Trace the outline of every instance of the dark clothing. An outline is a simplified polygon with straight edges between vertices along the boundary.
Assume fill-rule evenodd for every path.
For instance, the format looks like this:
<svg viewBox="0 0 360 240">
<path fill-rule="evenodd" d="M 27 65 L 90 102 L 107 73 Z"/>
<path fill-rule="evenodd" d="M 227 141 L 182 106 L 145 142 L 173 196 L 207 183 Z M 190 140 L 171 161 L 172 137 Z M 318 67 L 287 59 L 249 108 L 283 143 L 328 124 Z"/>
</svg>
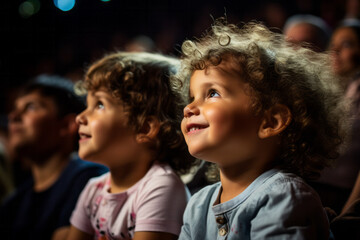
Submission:
<svg viewBox="0 0 360 240">
<path fill-rule="evenodd" d="M 43 239 L 49 240 L 54 232 L 57 228 L 70 225 L 69 220 L 72 212 L 75 207 L 78 197 L 81 192 L 90 178 L 100 175 L 106 172 L 107 168 L 103 166 L 78 159 L 69 161 L 70 162 L 56 182 L 51 187 L 44 191 L 38 192 L 33 192 L 33 180 L 26 181 L 6 200 L 0 209 L 0 239 Z"/>
<path fill-rule="evenodd" d="M 334 235 L 336 240 L 340 240 L 344 239 L 348 240 L 352 240 L 352 239 L 356 240 L 360 239 L 360 199 L 359 199 L 353 203 L 346 212 L 334 218 L 331 222 L 331 231 L 332 231 Z"/>
</svg>

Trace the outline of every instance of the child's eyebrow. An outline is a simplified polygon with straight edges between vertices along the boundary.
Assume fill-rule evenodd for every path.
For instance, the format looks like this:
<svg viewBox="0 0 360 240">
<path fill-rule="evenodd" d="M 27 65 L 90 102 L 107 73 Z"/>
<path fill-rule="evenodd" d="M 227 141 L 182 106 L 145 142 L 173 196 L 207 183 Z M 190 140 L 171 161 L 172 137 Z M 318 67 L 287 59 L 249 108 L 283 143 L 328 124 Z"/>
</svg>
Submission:
<svg viewBox="0 0 360 240">
<path fill-rule="evenodd" d="M 100 98 L 104 98 L 108 100 L 112 100 L 113 98 L 109 95 L 111 94 L 109 94 L 105 91 L 97 91 L 92 94 L 94 97 Z"/>
<path fill-rule="evenodd" d="M 219 81 L 212 81 L 210 82 L 206 82 L 202 84 L 202 87 L 208 89 L 216 87 L 219 87 L 228 91 L 232 89 L 228 89 L 228 87 L 223 82 Z"/>
<path fill-rule="evenodd" d="M 108 102 L 109 103 L 114 104 L 116 105 L 121 103 L 121 100 L 118 99 L 114 96 L 108 92 L 106 91 L 100 90 L 93 93 L 93 97 L 99 100 Z"/>
</svg>

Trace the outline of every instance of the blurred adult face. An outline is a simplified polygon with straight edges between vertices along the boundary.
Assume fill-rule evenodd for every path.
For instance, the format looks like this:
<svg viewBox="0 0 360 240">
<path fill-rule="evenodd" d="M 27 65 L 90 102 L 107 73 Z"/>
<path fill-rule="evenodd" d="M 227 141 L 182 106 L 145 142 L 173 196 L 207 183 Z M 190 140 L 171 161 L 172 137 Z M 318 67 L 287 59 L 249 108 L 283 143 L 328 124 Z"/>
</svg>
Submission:
<svg viewBox="0 0 360 240">
<path fill-rule="evenodd" d="M 57 107 L 53 99 L 49 97 L 42 96 L 39 92 L 36 91 L 29 94 L 19 97 L 15 102 L 13 110 L 9 115 L 9 147 L 17 154 L 28 157 L 43 156 L 57 150 L 60 139 L 61 120 L 58 116 Z"/>
<path fill-rule="evenodd" d="M 323 51 L 326 47 L 319 37 L 320 34 L 318 29 L 315 27 L 309 24 L 305 23 L 301 23 L 293 26 L 286 30 L 285 35 L 288 41 L 294 43 L 298 44 L 305 43 L 309 43 L 312 50 L 317 51 Z"/>
<path fill-rule="evenodd" d="M 344 28 L 340 28 L 333 33 L 330 44 L 330 49 L 328 49 L 332 51 L 332 66 L 335 73 L 341 76 L 349 77 L 357 71 L 360 67 L 360 45 L 359 40 L 356 34 L 353 29 L 346 27 L 342 27 Z"/>
</svg>

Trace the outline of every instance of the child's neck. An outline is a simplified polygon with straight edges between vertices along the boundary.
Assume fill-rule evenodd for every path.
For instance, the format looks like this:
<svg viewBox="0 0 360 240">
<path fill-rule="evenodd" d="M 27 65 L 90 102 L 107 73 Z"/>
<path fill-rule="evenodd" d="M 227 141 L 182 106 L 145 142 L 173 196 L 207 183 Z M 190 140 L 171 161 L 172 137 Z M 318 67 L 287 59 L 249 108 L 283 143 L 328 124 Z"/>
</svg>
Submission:
<svg viewBox="0 0 360 240">
<path fill-rule="evenodd" d="M 116 169 L 112 168 L 110 170 L 111 174 L 110 183 L 111 187 L 110 192 L 113 193 L 119 193 L 125 191 L 131 187 L 135 184 L 142 178 L 143 178 L 151 167 L 152 163 L 153 162 L 149 162 L 138 164 L 140 163 L 129 164 L 126 166 L 122 166 Z"/>
<path fill-rule="evenodd" d="M 258 168 L 254 168 L 243 170 L 243 171 L 233 166 L 226 168 L 220 168 L 220 177 L 222 186 L 222 190 L 220 198 L 220 203 L 228 201 L 232 199 L 243 192 L 256 178 L 269 169 L 268 167 Z"/>
</svg>

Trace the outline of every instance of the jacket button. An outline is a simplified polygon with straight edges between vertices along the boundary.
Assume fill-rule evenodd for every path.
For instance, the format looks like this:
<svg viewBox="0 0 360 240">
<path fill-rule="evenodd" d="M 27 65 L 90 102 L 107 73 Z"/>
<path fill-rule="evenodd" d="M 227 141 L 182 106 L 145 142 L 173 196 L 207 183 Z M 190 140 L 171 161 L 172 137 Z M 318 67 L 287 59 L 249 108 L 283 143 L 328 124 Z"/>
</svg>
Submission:
<svg viewBox="0 0 360 240">
<path fill-rule="evenodd" d="M 221 236 L 225 236 L 227 234 L 227 230 L 225 228 L 221 228 L 219 231 L 219 233 Z"/>
<path fill-rule="evenodd" d="M 221 225 L 225 224 L 227 222 L 225 218 L 221 216 L 216 218 L 216 222 Z"/>
</svg>

